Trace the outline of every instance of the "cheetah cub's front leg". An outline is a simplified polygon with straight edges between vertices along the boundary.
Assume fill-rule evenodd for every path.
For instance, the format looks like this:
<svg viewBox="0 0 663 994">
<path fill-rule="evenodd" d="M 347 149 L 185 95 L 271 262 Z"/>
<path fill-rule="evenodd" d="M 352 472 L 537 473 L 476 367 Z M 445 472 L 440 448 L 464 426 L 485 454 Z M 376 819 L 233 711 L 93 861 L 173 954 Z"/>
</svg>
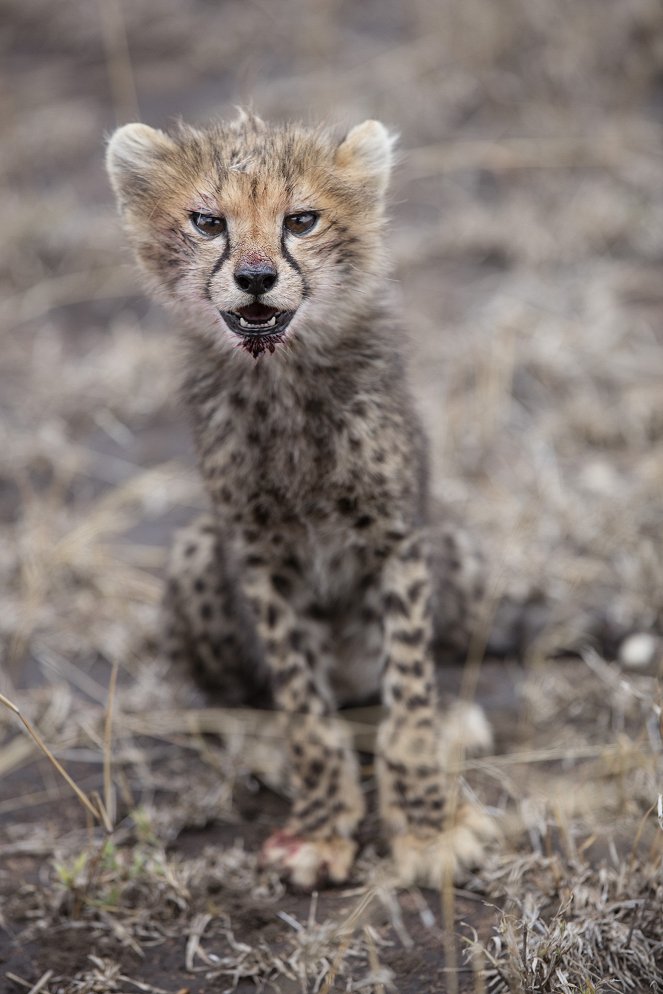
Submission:
<svg viewBox="0 0 663 994">
<path fill-rule="evenodd" d="M 269 569 L 262 566 L 264 550 L 255 548 L 246 553 L 243 572 L 243 589 L 255 614 L 258 632 L 264 647 L 267 664 L 271 672 L 275 706 L 285 713 L 293 805 L 287 824 L 267 840 L 262 851 L 263 862 L 279 869 L 295 886 L 310 889 L 326 881 L 342 882 L 349 874 L 357 848 L 353 834 L 364 813 L 364 802 L 359 783 L 357 762 L 339 725 L 331 716 L 331 703 L 326 688 L 317 685 L 314 667 L 315 653 L 306 627 L 297 617 L 298 574 L 286 564 L 295 557 L 286 555 L 283 562 Z"/>
<path fill-rule="evenodd" d="M 384 700 L 389 710 L 378 731 L 377 768 L 381 817 L 391 836 L 391 848 L 400 882 L 404 885 L 418 884 L 440 887 L 444 880 L 482 862 L 487 843 L 497 835 L 492 820 L 477 807 L 466 803 L 454 804 L 442 766 L 440 731 L 441 716 L 438 712 L 432 653 L 431 585 L 422 536 L 416 534 L 403 540 L 388 561 L 384 575 L 384 609 L 386 662 L 383 689 Z"/>
</svg>

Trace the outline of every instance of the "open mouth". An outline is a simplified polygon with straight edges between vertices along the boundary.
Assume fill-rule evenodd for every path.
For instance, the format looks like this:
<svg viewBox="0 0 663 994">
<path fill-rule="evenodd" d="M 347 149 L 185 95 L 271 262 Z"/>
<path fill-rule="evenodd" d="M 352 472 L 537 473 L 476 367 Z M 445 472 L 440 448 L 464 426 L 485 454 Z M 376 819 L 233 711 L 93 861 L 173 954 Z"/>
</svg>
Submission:
<svg viewBox="0 0 663 994">
<path fill-rule="evenodd" d="M 236 311 L 222 311 L 221 314 L 231 331 L 248 339 L 275 338 L 279 340 L 284 333 L 294 314 L 292 311 L 280 311 L 274 308 L 256 302 L 241 308 Z"/>
</svg>

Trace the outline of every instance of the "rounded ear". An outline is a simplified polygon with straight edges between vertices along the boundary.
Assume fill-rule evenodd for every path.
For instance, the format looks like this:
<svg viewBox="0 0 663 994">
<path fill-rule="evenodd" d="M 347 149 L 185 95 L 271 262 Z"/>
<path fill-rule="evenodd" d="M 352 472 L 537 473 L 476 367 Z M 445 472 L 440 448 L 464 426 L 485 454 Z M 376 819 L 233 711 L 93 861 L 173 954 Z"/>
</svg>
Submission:
<svg viewBox="0 0 663 994">
<path fill-rule="evenodd" d="M 146 177 L 154 166 L 164 154 L 175 148 L 175 144 L 169 136 L 161 131 L 139 123 L 131 123 L 118 128 L 112 135 L 108 144 L 106 156 L 106 167 L 114 190 L 121 203 L 131 199 L 132 192 L 139 193 L 144 187 Z"/>
<path fill-rule="evenodd" d="M 371 181 L 381 196 L 386 191 L 393 161 L 393 151 L 397 138 L 396 134 L 390 134 L 383 124 L 375 120 L 368 120 L 352 129 L 338 147 L 335 159 L 337 166 L 352 173 L 358 181 Z"/>
</svg>

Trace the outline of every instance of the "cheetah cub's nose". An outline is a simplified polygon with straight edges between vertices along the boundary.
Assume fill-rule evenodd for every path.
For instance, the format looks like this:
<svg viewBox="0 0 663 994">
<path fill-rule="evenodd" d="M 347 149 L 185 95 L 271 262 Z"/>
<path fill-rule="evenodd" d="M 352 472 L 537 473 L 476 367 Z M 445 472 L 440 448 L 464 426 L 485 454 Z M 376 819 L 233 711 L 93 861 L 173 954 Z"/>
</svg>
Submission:
<svg viewBox="0 0 663 994">
<path fill-rule="evenodd" d="M 235 284 L 243 291 L 258 296 L 270 292 L 277 280 L 277 272 L 271 263 L 261 263 L 256 265 L 245 264 L 239 267 L 234 274 Z"/>
</svg>

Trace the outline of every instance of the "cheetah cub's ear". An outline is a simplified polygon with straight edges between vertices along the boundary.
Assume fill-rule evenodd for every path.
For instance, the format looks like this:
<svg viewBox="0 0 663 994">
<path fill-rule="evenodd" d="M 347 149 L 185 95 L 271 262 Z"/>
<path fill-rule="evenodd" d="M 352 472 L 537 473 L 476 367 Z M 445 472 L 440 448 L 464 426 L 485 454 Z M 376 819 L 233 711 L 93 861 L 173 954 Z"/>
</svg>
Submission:
<svg viewBox="0 0 663 994">
<path fill-rule="evenodd" d="M 139 123 L 131 123 L 118 128 L 112 135 L 107 148 L 106 165 L 113 189 L 121 207 L 144 194 L 149 181 L 150 173 L 165 156 L 175 148 L 175 144 L 166 133 Z"/>
<path fill-rule="evenodd" d="M 382 123 L 374 120 L 368 120 L 351 129 L 336 151 L 336 163 L 338 167 L 350 173 L 357 182 L 370 184 L 378 195 L 382 196 L 386 191 L 393 161 L 393 149 L 397 140 L 396 135 L 390 134 Z"/>
</svg>

